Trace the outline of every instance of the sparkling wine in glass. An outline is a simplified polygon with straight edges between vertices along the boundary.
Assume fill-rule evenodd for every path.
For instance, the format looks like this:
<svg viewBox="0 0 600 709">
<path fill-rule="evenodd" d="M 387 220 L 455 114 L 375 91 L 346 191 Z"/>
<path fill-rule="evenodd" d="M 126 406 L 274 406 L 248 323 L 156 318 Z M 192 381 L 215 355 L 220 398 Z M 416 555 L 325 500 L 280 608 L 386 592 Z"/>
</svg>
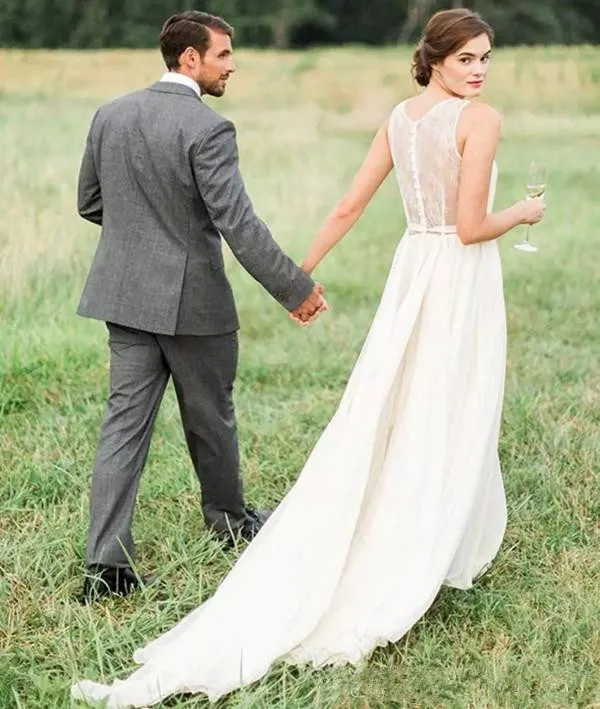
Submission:
<svg viewBox="0 0 600 709">
<path fill-rule="evenodd" d="M 534 160 L 530 165 L 527 182 L 527 199 L 534 199 L 543 196 L 546 190 L 547 172 L 546 166 Z M 529 242 L 529 238 L 532 225 L 528 224 L 526 234 L 524 241 L 514 246 L 517 250 L 528 252 L 537 252 L 538 248 Z"/>
</svg>

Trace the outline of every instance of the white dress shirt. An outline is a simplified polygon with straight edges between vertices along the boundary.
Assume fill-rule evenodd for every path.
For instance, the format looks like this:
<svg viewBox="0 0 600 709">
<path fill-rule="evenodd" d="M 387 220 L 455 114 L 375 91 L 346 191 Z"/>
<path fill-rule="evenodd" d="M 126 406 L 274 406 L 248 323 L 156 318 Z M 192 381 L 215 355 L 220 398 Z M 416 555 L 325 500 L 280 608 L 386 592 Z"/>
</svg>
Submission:
<svg viewBox="0 0 600 709">
<path fill-rule="evenodd" d="M 172 71 L 164 73 L 160 80 L 162 82 L 168 82 L 177 83 L 186 86 L 193 89 L 200 98 L 201 92 L 199 87 L 197 83 L 191 78 L 184 74 Z"/>
</svg>

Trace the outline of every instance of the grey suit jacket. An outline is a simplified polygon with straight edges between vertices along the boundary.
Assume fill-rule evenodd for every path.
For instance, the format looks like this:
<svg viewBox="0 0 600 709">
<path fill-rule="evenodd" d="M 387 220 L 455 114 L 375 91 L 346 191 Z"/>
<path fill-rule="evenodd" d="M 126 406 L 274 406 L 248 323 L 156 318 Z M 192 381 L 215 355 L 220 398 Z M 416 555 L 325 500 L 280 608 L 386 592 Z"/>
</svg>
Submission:
<svg viewBox="0 0 600 709">
<path fill-rule="evenodd" d="M 232 291 L 224 271 L 221 241 L 223 237 L 240 263 L 285 309 L 294 310 L 311 293 L 314 283 L 279 247 L 265 224 L 255 215 L 240 174 L 234 125 L 203 103 L 191 88 L 171 82 L 157 82 L 149 88 L 123 96 L 100 108 L 94 116 L 86 142 L 78 184 L 78 212 L 84 218 L 102 227 L 100 239 L 80 301 L 78 314 L 160 334 L 211 335 L 234 331 L 239 325 Z"/>
</svg>

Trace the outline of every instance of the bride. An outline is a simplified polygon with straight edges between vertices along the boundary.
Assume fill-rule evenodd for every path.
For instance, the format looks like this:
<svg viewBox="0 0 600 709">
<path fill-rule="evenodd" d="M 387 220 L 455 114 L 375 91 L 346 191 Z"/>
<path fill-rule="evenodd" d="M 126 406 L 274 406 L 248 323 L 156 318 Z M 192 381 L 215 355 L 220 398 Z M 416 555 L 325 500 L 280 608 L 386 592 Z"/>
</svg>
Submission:
<svg viewBox="0 0 600 709">
<path fill-rule="evenodd" d="M 321 665 L 359 662 L 377 646 L 400 639 L 428 609 L 443 584 L 465 589 L 488 567 L 499 550 L 506 524 L 506 505 L 497 452 L 505 367 L 505 317 L 500 263 L 496 240 L 517 225 L 537 223 L 545 214 L 542 200 L 521 201 L 502 211 L 491 212 L 496 179 L 495 154 L 501 126 L 500 115 L 487 104 L 469 101 L 480 94 L 488 72 L 493 31 L 478 15 L 464 8 L 437 13 L 430 20 L 414 56 L 413 73 L 423 92 L 399 104 L 381 127 L 348 192 L 323 223 L 302 265 L 309 274 L 352 226 L 391 169 L 395 170 L 409 226 L 398 246 L 376 316 L 338 408 L 291 490 L 224 580 L 215 595 L 166 633 L 133 655 L 141 667 L 124 680 L 105 685 L 80 680 L 72 689 L 74 698 L 108 699 L 107 707 L 146 707 L 178 692 L 203 693 L 214 699 L 262 677 L 275 660 Z"/>
</svg>

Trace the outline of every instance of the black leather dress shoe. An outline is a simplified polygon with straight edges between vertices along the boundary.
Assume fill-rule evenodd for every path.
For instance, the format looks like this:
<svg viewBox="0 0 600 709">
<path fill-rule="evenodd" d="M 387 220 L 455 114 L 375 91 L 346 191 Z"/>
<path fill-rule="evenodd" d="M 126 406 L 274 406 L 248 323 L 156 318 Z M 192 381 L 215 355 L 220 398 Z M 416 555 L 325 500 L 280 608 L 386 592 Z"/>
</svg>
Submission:
<svg viewBox="0 0 600 709">
<path fill-rule="evenodd" d="M 83 604 L 91 603 L 112 595 L 126 596 L 138 588 L 148 586 L 157 581 L 155 576 L 139 576 L 129 567 L 112 567 L 98 564 L 89 566 L 86 573 L 82 594 L 79 600 Z"/>
<path fill-rule="evenodd" d="M 250 507 L 246 507 L 246 513 L 248 517 L 249 517 L 257 524 L 261 527 L 263 526 L 271 515 L 274 510 L 256 510 Z"/>
<path fill-rule="evenodd" d="M 250 507 L 245 507 L 245 517 L 236 524 L 224 530 L 214 530 L 219 539 L 224 542 L 229 546 L 235 546 L 236 542 L 241 539 L 250 542 L 258 533 L 272 513 L 272 510 L 256 510 Z"/>
</svg>

